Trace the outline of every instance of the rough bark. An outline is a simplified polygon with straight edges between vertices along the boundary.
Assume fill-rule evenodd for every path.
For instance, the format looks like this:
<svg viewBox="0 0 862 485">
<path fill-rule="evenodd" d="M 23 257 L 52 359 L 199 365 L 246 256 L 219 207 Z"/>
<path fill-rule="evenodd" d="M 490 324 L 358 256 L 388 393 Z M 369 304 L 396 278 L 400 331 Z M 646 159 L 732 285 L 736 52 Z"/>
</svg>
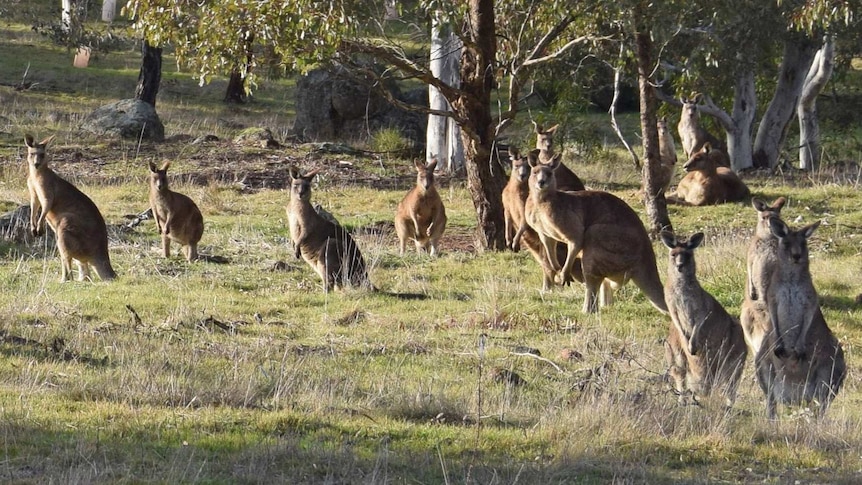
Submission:
<svg viewBox="0 0 862 485">
<path fill-rule="evenodd" d="M 799 168 L 805 170 L 814 170 L 819 166 L 820 160 L 819 126 L 816 103 L 817 97 L 822 91 L 831 77 L 834 65 L 834 39 L 830 36 L 824 40 L 823 45 L 816 54 L 804 83 L 797 111 L 799 121 L 800 139 Z"/>
<path fill-rule="evenodd" d="M 156 99 L 160 84 L 162 60 L 162 49 L 151 46 L 148 41 L 144 40 L 142 47 L 142 62 L 135 94 L 135 98 L 156 107 Z"/>
<path fill-rule="evenodd" d="M 494 126 L 491 114 L 490 96 L 494 85 L 494 62 L 497 48 L 495 32 L 494 0 L 470 0 L 467 37 L 470 41 L 463 49 L 461 67 L 461 94 L 453 104 L 453 108 L 461 118 L 471 120 L 471 130 L 464 130 L 462 136 L 465 152 L 465 165 L 469 190 L 477 215 L 477 240 L 479 248 L 495 250 L 505 250 L 505 235 L 502 205 L 502 189 L 505 184 L 505 174 L 495 157 L 491 157 L 494 141 Z"/>
<path fill-rule="evenodd" d="M 734 102 L 731 117 L 731 124 L 724 127 L 726 131 L 728 155 L 731 161 L 731 167 L 735 172 L 751 168 L 753 164 L 752 155 L 752 129 L 757 108 L 755 85 L 755 73 L 751 66 L 738 69 L 734 90 Z"/>
<path fill-rule="evenodd" d="M 231 72 L 228 83 L 224 100 L 225 103 L 232 103 L 241 104 L 245 102 L 246 95 L 245 88 L 245 78 L 239 70 L 236 69 Z"/>
<path fill-rule="evenodd" d="M 785 42 L 783 56 L 779 71 L 778 81 L 774 95 L 760 123 L 754 143 L 753 162 L 754 166 L 760 168 L 772 168 L 777 165 L 780 151 L 786 138 L 787 130 L 791 122 L 800 97 L 804 80 L 818 46 L 808 38 L 798 35 L 789 37 Z"/>
</svg>

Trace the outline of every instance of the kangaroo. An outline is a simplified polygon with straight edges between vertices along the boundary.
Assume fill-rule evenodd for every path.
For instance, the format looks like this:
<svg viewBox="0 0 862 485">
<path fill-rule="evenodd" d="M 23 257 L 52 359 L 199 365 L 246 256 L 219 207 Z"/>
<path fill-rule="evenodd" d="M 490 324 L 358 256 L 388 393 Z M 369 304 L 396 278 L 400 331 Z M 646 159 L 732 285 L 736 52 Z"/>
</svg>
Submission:
<svg viewBox="0 0 862 485">
<path fill-rule="evenodd" d="M 153 162 L 149 162 L 150 180 L 149 200 L 155 222 L 162 239 L 164 258 L 170 258 L 170 245 L 172 240 L 181 245 L 185 254 L 186 259 L 190 262 L 198 259 L 197 246 L 202 236 L 204 228 L 203 217 L 197 205 L 186 195 L 172 191 L 168 186 L 167 171 L 170 166 L 170 162 L 166 160 L 159 169 Z"/>
<path fill-rule="evenodd" d="M 756 353 L 760 348 L 766 333 L 772 330 L 767 318 L 766 325 L 762 319 L 755 318 L 751 312 L 767 311 L 765 301 L 767 288 L 778 263 L 778 241 L 773 235 L 770 229 L 769 218 L 780 216 L 780 212 L 787 200 L 783 197 L 778 197 L 771 206 L 756 198 L 752 199 L 752 205 L 758 214 L 754 235 L 749 245 L 747 256 L 747 275 L 744 299 L 748 304 L 748 315 L 744 311 L 741 316 L 741 321 L 748 345 L 752 353 Z"/>
<path fill-rule="evenodd" d="M 673 136 L 669 129 L 666 118 L 661 118 L 657 123 L 659 138 L 659 148 L 661 164 L 661 175 L 660 186 L 663 187 L 663 193 L 668 190 L 672 181 L 677 161 L 677 155 Z"/>
<path fill-rule="evenodd" d="M 683 167 L 687 173 L 679 183 L 675 192 L 667 197 L 669 202 L 685 205 L 701 206 L 740 201 L 748 197 L 750 193 L 745 183 L 730 169 L 718 166 L 711 155 L 714 151 L 708 142 L 686 162 Z"/>
<path fill-rule="evenodd" d="M 817 306 L 810 325 L 804 349 L 799 358 L 779 356 L 775 350 L 780 343 L 777 332 L 769 332 L 765 335 L 763 344 L 755 356 L 755 366 L 756 376 L 759 386 L 766 396 L 766 409 L 768 418 L 774 420 L 777 414 L 777 404 L 794 405 L 817 403 L 816 416 L 823 416 L 842 386 L 847 373 L 844 355 L 841 344 L 828 327 L 819 306 Z M 743 304 L 743 317 L 756 321 L 758 326 L 771 327 L 769 312 L 766 305 L 760 301 L 746 300 Z"/>
<path fill-rule="evenodd" d="M 699 110 L 698 105 L 703 97 L 701 93 L 694 93 L 691 99 L 684 97 L 679 98 L 682 104 L 682 113 L 677 127 L 685 155 L 690 158 L 695 153 L 700 150 L 705 143 L 709 143 L 714 147 L 723 151 L 726 150 L 725 144 L 718 139 L 703 128 L 700 123 Z"/>
<path fill-rule="evenodd" d="M 765 297 L 773 330 L 776 335 L 774 353 L 780 358 L 793 357 L 797 359 L 804 357 L 807 348 L 806 341 L 810 328 L 819 308 L 818 298 L 810 273 L 807 241 L 819 225 L 819 221 L 795 231 L 790 229 L 779 217 L 770 217 L 769 221 L 770 229 L 777 242 L 777 263 L 772 273 Z"/>
<path fill-rule="evenodd" d="M 311 203 L 311 181 L 320 170 L 314 170 L 302 175 L 296 167 L 290 167 L 289 174 L 291 178 L 290 199 L 287 209 L 291 238 L 294 244 L 295 256 L 306 261 L 323 281 L 324 291 L 328 293 L 331 289 L 347 286 L 374 289 L 368 277 L 366 264 L 356 244 L 348 231 L 336 223 L 328 221 L 317 213 Z"/>
<path fill-rule="evenodd" d="M 557 154 L 548 165 L 530 158 L 531 174 L 529 181 L 529 194 L 525 206 L 525 220 L 515 238 L 517 242 L 528 226 L 537 232 L 560 282 L 572 271 L 577 255 L 581 254 L 581 263 L 586 290 L 583 312 L 597 312 L 597 292 L 605 278 L 618 287 L 631 279 L 645 294 L 654 306 L 663 312 L 667 312 L 661 282 L 657 272 L 655 255 L 647 233 L 637 214 L 622 200 L 606 192 L 596 191 L 563 192 L 557 190 L 554 172 L 561 164 Z M 559 264 L 556 250 L 558 241 L 567 244 L 568 253 L 564 265 Z"/>
<path fill-rule="evenodd" d="M 702 288 L 697 278 L 694 251 L 704 240 L 703 232 L 695 234 L 687 241 L 681 241 L 670 233 L 664 231 L 661 235 L 662 242 L 670 249 L 667 278 L 664 289 L 665 300 L 672 320 L 670 335 L 665 344 L 668 372 L 673 379 L 675 389 L 680 395 L 680 402 L 685 403 L 687 393 L 691 393 L 695 404 L 699 397 L 711 394 L 716 386 L 721 386 L 728 408 L 734 404 L 738 385 L 747 355 L 747 348 L 742 329 L 713 296 Z"/>
<path fill-rule="evenodd" d="M 400 241 L 400 255 L 404 254 L 408 240 L 412 239 L 415 243 L 417 252 L 430 248 L 430 256 L 436 256 L 438 243 L 445 229 L 447 218 L 442 200 L 434 184 L 434 171 L 437 165 L 437 160 L 435 159 L 426 164 L 417 159 L 413 161 L 417 172 L 417 185 L 409 191 L 398 205 L 395 218 L 395 228 Z"/>
<path fill-rule="evenodd" d="M 54 232 L 62 265 L 61 281 L 68 281 L 72 275 L 71 263 L 73 259 L 77 262 L 80 280 L 90 279 L 90 264 L 102 280 L 112 280 L 117 276 L 111 265 L 108 249 L 107 229 L 104 219 L 97 207 L 90 199 L 73 185 L 56 174 L 48 165 L 46 157 L 46 148 L 54 136 L 45 139 L 37 143 L 29 133 L 24 139 L 28 152 L 28 169 L 29 173 L 27 181 L 31 204 L 30 229 L 33 236 L 38 236 L 43 230 L 46 222 Z"/>
<path fill-rule="evenodd" d="M 536 147 L 532 152 L 541 162 L 546 163 L 550 162 L 554 155 L 553 150 L 553 136 L 560 125 L 555 125 L 545 130 L 541 126 L 533 122 L 534 126 L 534 130 L 537 136 Z M 566 166 L 562 162 L 556 174 L 558 190 L 565 191 L 576 191 L 585 190 L 585 186 L 578 176 Z"/>
<path fill-rule="evenodd" d="M 512 168 L 509 181 L 503 190 L 502 198 L 504 210 L 506 245 L 517 252 L 519 246 L 515 244 L 515 235 L 524 221 L 524 211 L 526 200 L 529 194 L 529 187 L 528 182 L 531 168 L 526 157 L 522 156 L 515 147 L 510 147 L 509 152 Z M 543 291 L 548 291 L 554 283 L 555 272 L 550 263 L 537 233 L 532 228 L 527 227 L 522 234 L 520 242 L 528 249 L 543 270 Z M 570 282 L 572 278 L 582 283 L 583 277 L 580 266 L 580 260 L 578 260 L 570 277 L 564 283 Z M 557 251 L 558 261 L 566 258 L 566 250 L 564 246 L 558 246 Z"/>
</svg>

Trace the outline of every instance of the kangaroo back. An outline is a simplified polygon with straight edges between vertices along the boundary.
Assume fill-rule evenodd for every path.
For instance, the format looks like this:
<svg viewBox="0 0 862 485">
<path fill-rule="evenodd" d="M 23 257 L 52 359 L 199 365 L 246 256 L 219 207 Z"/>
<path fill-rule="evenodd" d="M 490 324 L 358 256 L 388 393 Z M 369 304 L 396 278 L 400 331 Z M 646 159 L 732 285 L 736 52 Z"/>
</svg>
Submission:
<svg viewBox="0 0 862 485">
<path fill-rule="evenodd" d="M 167 161 L 159 169 L 151 161 L 149 165 L 150 173 L 150 183 L 149 200 L 156 225 L 162 237 L 163 253 L 166 258 L 170 256 L 170 242 L 174 241 L 183 246 L 187 260 L 192 261 L 198 258 L 197 247 L 203 233 L 204 228 L 203 217 L 197 205 L 188 196 L 171 190 L 168 183 L 167 172 L 171 162 Z"/>
<path fill-rule="evenodd" d="M 418 253 L 425 249 L 430 249 L 430 255 L 435 256 L 438 251 L 438 243 L 445 229 L 447 219 L 444 205 L 435 185 L 435 178 L 434 171 L 437 165 L 437 160 L 435 159 L 426 164 L 417 159 L 413 161 L 417 172 L 417 185 L 409 191 L 398 205 L 395 218 L 395 226 L 400 242 L 400 252 L 403 256 L 408 241 L 413 239 Z"/>
<path fill-rule="evenodd" d="M 672 233 L 663 232 L 662 241 L 669 249 L 667 279 L 665 285 L 665 298 L 672 321 L 671 334 L 677 334 L 668 339 L 668 355 L 674 357 L 668 359 L 670 374 L 674 376 L 676 389 L 682 396 L 687 391 L 693 393 L 695 397 L 710 394 L 715 386 L 720 386 L 729 406 L 733 404 L 747 353 L 746 345 L 741 327 L 726 311 L 715 298 L 701 287 L 697 278 L 694 251 L 703 241 L 704 233 L 697 233 L 687 241 L 677 239 Z"/>
<path fill-rule="evenodd" d="M 305 260 L 318 274 L 323 281 L 325 293 L 333 288 L 344 287 L 362 287 L 374 289 L 368 277 L 366 264 L 358 247 L 348 231 L 339 225 L 326 220 L 315 211 L 310 201 L 312 179 L 319 172 L 315 170 L 302 175 L 294 166 L 289 171 L 291 179 L 291 193 L 287 213 L 296 257 Z"/>
<path fill-rule="evenodd" d="M 25 135 L 25 142 L 28 152 L 28 186 L 31 204 L 31 232 L 37 236 L 47 223 L 55 233 L 62 264 L 61 282 L 69 280 L 72 274 L 71 265 L 73 259 L 78 262 L 80 280 L 89 279 L 89 267 L 92 265 L 102 280 L 112 280 L 117 276 L 111 265 L 108 250 L 107 228 L 103 217 L 93 201 L 74 186 L 53 172 L 48 165 L 46 149 L 53 137 L 49 138 L 37 143 L 31 135 Z"/>
</svg>

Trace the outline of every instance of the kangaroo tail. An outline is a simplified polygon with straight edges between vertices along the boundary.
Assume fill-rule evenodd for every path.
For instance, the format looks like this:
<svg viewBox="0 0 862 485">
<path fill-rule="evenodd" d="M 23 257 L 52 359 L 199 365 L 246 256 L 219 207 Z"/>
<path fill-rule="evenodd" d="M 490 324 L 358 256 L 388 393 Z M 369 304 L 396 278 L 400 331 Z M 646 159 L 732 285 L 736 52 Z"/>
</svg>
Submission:
<svg viewBox="0 0 862 485">
<path fill-rule="evenodd" d="M 114 279 L 118 276 L 111 265 L 110 261 L 105 261 L 92 264 L 94 267 L 101 280 L 105 281 L 109 281 Z"/>
</svg>

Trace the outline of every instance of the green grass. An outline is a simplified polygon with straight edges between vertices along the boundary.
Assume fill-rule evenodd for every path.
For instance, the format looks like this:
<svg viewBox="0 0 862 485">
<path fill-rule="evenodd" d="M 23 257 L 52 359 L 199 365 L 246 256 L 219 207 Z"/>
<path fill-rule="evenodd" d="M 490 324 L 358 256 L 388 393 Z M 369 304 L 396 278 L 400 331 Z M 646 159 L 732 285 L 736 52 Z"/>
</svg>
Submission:
<svg viewBox="0 0 862 485">
<path fill-rule="evenodd" d="M 227 142 L 199 145 L 176 139 L 159 145 L 93 138 L 78 131 L 73 120 L 99 104 L 130 95 L 136 78 L 136 53 L 113 53 L 94 69 L 59 68 L 52 80 L 48 69 L 67 55 L 22 31 L 0 40 L 0 82 L 18 82 L 23 61 L 47 56 L 30 74 L 45 82 L 25 93 L 0 86 L 0 116 L 8 120 L 0 129 L 0 210 L 10 210 L 27 199 L 21 135 L 59 135 L 49 150 L 53 167 L 89 194 L 114 228 L 147 207 L 146 161 L 170 159 L 173 187 L 198 201 L 207 223 L 200 253 L 228 258 L 226 264 L 163 259 L 151 220 L 131 230 L 111 229 L 111 256 L 120 277 L 113 283 L 59 283 L 60 264 L 53 247 L 40 240 L 27 244 L 5 241 L 0 246 L 0 477 L 5 482 L 236 483 L 477 483 L 857 482 L 862 468 L 857 345 L 862 342 L 859 265 L 862 196 L 852 183 L 837 184 L 829 175 L 746 178 L 757 197 L 790 197 L 783 213 L 792 226 L 823 220 L 811 243 L 812 269 L 827 321 L 844 346 L 851 374 L 825 419 L 816 421 L 804 409 L 787 409 L 777 424 L 768 421 L 750 360 L 734 412 L 723 413 L 720 402 L 682 408 L 661 377 L 665 369 L 662 340 L 669 324 L 631 284 L 621 289 L 613 306 L 594 316 L 580 314 L 584 289 L 578 286 L 541 293 L 540 269 L 526 253 L 478 253 L 470 248 L 475 215 L 464 181 L 439 177 L 449 219 L 440 259 L 398 254 L 396 237 L 386 226 L 415 175 L 409 160 L 325 156 L 293 144 L 277 150 L 241 148 Z M 312 198 L 354 230 L 380 293 L 352 290 L 323 294 L 319 278 L 292 254 L 286 222 L 284 179 L 288 164 L 324 168 Z M 200 87 L 185 73 L 166 75 L 158 106 L 169 135 L 214 133 L 228 141 L 242 129 L 222 120 L 276 129 L 289 125 L 291 81 L 266 82 L 251 106 L 223 108 L 218 86 Z M 708 240 L 696 254 L 700 281 L 733 314 L 739 314 L 745 271 L 745 252 L 756 214 L 746 203 L 706 208 L 671 207 L 671 219 L 680 235 L 704 230 Z M 638 175 L 625 155 L 611 145 L 574 168 L 589 186 L 614 191 L 644 216 L 637 199 Z M 519 374 L 526 384 L 514 386 L 496 378 L 505 370 Z M 660 273 L 665 274 L 667 250 L 655 245 Z M 424 293 L 427 300 L 401 300 L 390 293 Z M 522 355 L 519 345 L 537 349 L 546 361 Z M 38 50 L 5 49 L 17 43 L 38 45 Z M 360 231 L 372 225 L 384 228 L 381 234 Z M 575 351 L 580 358 L 564 360 L 562 351 Z M 68 113 L 51 123 L 49 113 Z"/>
</svg>

